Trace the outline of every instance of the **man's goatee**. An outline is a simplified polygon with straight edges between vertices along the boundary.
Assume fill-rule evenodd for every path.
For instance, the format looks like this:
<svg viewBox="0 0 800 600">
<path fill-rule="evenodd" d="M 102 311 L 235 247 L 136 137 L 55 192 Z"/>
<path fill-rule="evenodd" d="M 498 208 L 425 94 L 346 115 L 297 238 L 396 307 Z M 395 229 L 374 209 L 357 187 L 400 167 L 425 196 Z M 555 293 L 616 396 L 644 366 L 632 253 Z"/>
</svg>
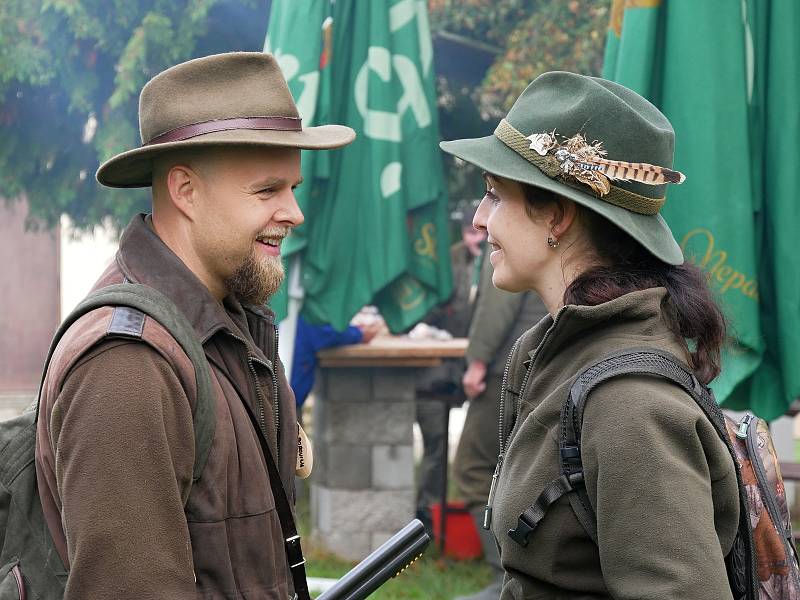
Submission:
<svg viewBox="0 0 800 600">
<path fill-rule="evenodd" d="M 228 290 L 242 302 L 259 305 L 264 305 L 279 288 L 284 278 L 284 268 L 280 257 L 267 257 L 259 260 L 253 252 L 227 281 Z"/>
</svg>

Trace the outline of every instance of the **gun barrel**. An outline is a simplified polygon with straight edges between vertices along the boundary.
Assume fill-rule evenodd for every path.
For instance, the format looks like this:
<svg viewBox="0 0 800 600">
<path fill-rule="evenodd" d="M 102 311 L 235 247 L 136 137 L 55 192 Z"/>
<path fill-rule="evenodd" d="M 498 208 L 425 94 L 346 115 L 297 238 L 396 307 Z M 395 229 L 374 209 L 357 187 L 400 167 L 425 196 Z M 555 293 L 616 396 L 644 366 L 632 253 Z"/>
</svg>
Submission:
<svg viewBox="0 0 800 600">
<path fill-rule="evenodd" d="M 397 575 L 419 557 L 430 542 L 430 538 L 421 522 L 415 519 L 369 555 L 328 590 L 319 596 L 317 600 L 363 600 L 389 579 Z"/>
</svg>

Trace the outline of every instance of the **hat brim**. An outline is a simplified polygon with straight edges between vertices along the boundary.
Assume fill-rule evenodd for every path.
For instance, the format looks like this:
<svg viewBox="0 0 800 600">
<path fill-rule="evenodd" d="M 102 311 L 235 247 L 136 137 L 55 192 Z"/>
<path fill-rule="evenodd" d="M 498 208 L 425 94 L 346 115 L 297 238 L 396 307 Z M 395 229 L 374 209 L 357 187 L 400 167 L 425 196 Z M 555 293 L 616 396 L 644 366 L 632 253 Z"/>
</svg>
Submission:
<svg viewBox="0 0 800 600">
<path fill-rule="evenodd" d="M 678 265 L 684 262 L 683 254 L 668 225 L 661 215 L 642 215 L 616 206 L 546 175 L 537 167 L 515 152 L 493 135 L 480 138 L 466 139 L 440 142 L 440 149 L 493 174 L 557 193 L 574 201 L 598 213 L 629 234 L 657 258 L 671 265 Z"/>
<path fill-rule="evenodd" d="M 340 125 L 324 125 L 305 128 L 301 131 L 255 130 L 238 129 L 215 132 L 180 141 L 141 147 L 118 154 L 102 164 L 96 174 L 97 181 L 105 186 L 119 188 L 149 187 L 152 183 L 153 157 L 177 149 L 224 146 L 265 147 L 286 147 L 313 150 L 335 149 L 350 144 L 357 136 L 351 128 Z"/>
</svg>

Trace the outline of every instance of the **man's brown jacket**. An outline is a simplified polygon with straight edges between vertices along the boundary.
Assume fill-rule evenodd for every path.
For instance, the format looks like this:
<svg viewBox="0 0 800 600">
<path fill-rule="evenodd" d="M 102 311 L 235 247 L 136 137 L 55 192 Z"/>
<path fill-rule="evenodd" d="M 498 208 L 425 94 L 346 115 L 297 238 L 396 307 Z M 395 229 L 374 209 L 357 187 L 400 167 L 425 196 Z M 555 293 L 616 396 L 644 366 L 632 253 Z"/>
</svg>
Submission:
<svg viewBox="0 0 800 600">
<path fill-rule="evenodd" d="M 97 283 L 95 289 L 127 280 L 152 286 L 170 298 L 194 326 L 210 364 L 216 399 L 215 437 L 201 478 L 191 485 L 194 454 L 192 411 L 196 398 L 194 370 L 190 361 L 164 327 L 145 317 L 141 339 L 109 338 L 106 334 L 114 308 L 102 308 L 84 316 L 71 327 L 56 349 L 43 387 L 37 436 L 37 477 L 45 516 L 63 561 L 71 569 L 65 598 L 212 598 L 287 599 L 291 587 L 278 516 L 258 438 L 245 409 L 246 402 L 256 414 L 279 466 L 284 487 L 292 500 L 297 438 L 295 403 L 277 355 L 277 330 L 269 310 L 243 305 L 230 296 L 221 304 L 154 232 L 142 214 L 134 219 L 122 236 L 116 259 Z"/>
</svg>

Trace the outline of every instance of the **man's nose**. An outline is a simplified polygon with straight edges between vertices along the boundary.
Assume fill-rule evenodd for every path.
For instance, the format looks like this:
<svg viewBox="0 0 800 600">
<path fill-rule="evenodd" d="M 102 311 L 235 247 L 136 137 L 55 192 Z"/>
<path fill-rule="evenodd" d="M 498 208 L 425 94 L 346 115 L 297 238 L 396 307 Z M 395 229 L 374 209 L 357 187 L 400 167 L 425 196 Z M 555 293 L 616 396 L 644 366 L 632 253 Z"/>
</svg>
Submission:
<svg viewBox="0 0 800 600">
<path fill-rule="evenodd" d="M 275 216 L 275 220 L 289 227 L 296 227 L 304 222 L 304 216 L 298 204 L 293 190 L 289 189 L 286 193 L 283 199 L 282 205 L 278 212 Z"/>
</svg>

